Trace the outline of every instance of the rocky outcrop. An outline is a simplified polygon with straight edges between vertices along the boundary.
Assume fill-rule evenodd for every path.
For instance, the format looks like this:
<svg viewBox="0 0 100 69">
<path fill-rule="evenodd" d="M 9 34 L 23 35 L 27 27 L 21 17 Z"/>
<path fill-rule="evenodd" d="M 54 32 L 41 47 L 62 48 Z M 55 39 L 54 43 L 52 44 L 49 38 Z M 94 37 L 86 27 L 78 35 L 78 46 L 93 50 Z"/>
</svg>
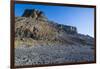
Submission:
<svg viewBox="0 0 100 69">
<path fill-rule="evenodd" d="M 56 25 L 61 29 L 63 29 L 66 33 L 73 34 L 77 34 L 77 28 L 72 26 L 63 25 L 61 24 Z"/>
<path fill-rule="evenodd" d="M 33 9 L 26 9 L 23 14 L 22 17 L 31 17 L 36 19 L 36 20 L 40 19 L 43 20 L 47 20 L 47 19 L 43 12 L 39 10 Z"/>
<path fill-rule="evenodd" d="M 79 43 L 86 44 L 88 42 L 88 44 L 93 45 L 93 41 L 90 40 L 93 40 L 92 37 L 88 40 L 91 42 L 89 42 L 87 41 L 88 39 L 86 39 L 88 37 L 84 35 L 81 35 L 82 39 L 81 37 L 80 39 L 80 35 L 77 31 L 77 28 L 72 26 L 65 25 L 56 23 L 52 21 L 49 21 L 43 12 L 38 10 L 32 9 L 26 9 L 22 16 L 20 17 L 16 17 L 15 22 L 16 20 L 15 25 L 15 34 L 16 38 L 20 38 L 22 40 L 25 38 L 31 38 L 35 40 L 41 40 L 56 41 L 60 41 L 65 42 L 67 41 L 69 43 L 74 43 L 74 44 L 78 42 Z M 86 38 L 84 39 L 83 39 L 84 36 Z"/>
<path fill-rule="evenodd" d="M 59 24 L 49 20 L 44 14 L 43 12 L 38 10 L 32 9 L 26 9 L 22 16 L 18 17 L 15 17 L 15 53 L 14 51 L 15 55 L 15 66 L 31 65 L 35 65 L 52 64 L 70 63 L 78 63 L 86 61 L 87 62 L 93 62 L 95 60 L 94 51 L 94 38 L 90 37 L 90 36 L 78 33 L 77 28 L 72 26 L 70 26 Z"/>
<path fill-rule="evenodd" d="M 25 12 L 23 13 L 22 17 L 32 17 L 32 18 L 35 18 L 35 20 L 38 20 L 39 19 L 47 21 L 47 18 L 42 11 L 36 10 L 35 9 L 26 9 Z M 64 30 L 64 31 L 66 31 L 67 33 L 72 33 L 72 34 L 77 33 L 77 28 L 72 26 L 62 25 L 62 24 L 56 24 L 57 27 Z M 49 21 L 49 20 L 48 20 Z M 50 23 L 50 22 L 49 23 Z"/>
</svg>

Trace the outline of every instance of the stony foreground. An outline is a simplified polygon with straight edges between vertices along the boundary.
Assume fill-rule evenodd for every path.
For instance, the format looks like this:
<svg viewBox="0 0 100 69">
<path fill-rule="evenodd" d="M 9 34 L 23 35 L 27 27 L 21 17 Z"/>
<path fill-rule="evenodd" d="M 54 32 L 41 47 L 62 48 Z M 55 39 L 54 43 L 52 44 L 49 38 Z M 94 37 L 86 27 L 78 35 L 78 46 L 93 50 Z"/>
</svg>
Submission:
<svg viewBox="0 0 100 69">
<path fill-rule="evenodd" d="M 94 61 L 94 49 L 91 48 L 91 46 L 85 46 L 79 45 L 81 46 L 77 45 L 79 46 L 75 45 L 63 45 L 57 44 L 59 45 L 55 44 L 57 45 L 50 45 L 44 46 L 46 45 L 34 46 L 29 47 L 22 45 L 24 46 L 22 46 L 15 48 L 15 64 L 16 66 L 29 65 L 37 65 L 46 64 L 50 64 L 54 63 L 52 64 L 66 63 L 85 62 L 85 61 L 89 62 Z"/>
</svg>

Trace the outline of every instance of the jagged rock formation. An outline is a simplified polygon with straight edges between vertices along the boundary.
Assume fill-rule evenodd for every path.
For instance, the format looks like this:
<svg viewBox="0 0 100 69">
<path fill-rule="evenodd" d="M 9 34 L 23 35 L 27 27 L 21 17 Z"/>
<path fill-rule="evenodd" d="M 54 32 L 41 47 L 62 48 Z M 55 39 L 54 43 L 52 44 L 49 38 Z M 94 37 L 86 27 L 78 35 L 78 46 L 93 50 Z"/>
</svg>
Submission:
<svg viewBox="0 0 100 69">
<path fill-rule="evenodd" d="M 29 37 L 35 39 L 50 39 L 50 41 L 52 37 L 53 41 L 55 39 L 56 40 L 58 36 L 57 37 L 58 34 L 64 32 L 62 33 L 73 34 L 77 34 L 77 28 L 76 27 L 68 26 L 60 24 L 57 24 L 51 21 L 50 21 L 47 19 L 42 11 L 31 9 L 33 10 L 28 9 L 26 11 L 25 9 L 24 15 L 23 13 L 22 17 L 16 17 L 15 21 L 17 22 L 15 24 L 16 28 L 15 26 L 16 37 L 24 38 L 25 37 Z"/>
<path fill-rule="evenodd" d="M 36 19 L 36 20 L 40 19 L 43 20 L 47 20 L 47 19 L 43 12 L 38 10 L 32 9 L 26 9 L 22 16 L 23 17 L 31 17 Z"/>
<path fill-rule="evenodd" d="M 33 9 L 26 9 L 22 16 L 23 17 L 31 17 L 37 19 L 35 20 L 42 19 L 47 21 L 47 18 L 42 11 L 37 10 Z M 62 29 L 67 32 L 70 33 L 68 32 L 77 33 L 77 28 L 75 27 L 69 26 L 58 24 L 55 25 L 60 28 L 61 29 Z"/>
<path fill-rule="evenodd" d="M 89 62 L 94 61 L 94 38 L 91 37 L 83 34 L 79 34 L 76 27 L 70 26 L 59 24 L 49 20 L 42 11 L 37 10 L 33 9 L 26 9 L 22 16 L 19 17 L 15 17 L 15 65 L 19 65 L 17 66 L 24 65 L 31 65 L 49 64 L 54 63 L 52 64 L 63 63 L 67 63 L 65 62 L 72 63 L 82 62 L 86 61 Z"/>
<path fill-rule="evenodd" d="M 37 10 L 33 9 L 26 9 L 22 16 L 23 17 L 31 17 L 37 19 L 35 20 L 42 19 L 47 21 L 47 18 L 42 11 Z M 72 32 L 77 33 L 77 28 L 75 27 L 69 26 L 58 24 L 55 25 L 61 29 L 65 30 L 67 32 Z"/>
</svg>

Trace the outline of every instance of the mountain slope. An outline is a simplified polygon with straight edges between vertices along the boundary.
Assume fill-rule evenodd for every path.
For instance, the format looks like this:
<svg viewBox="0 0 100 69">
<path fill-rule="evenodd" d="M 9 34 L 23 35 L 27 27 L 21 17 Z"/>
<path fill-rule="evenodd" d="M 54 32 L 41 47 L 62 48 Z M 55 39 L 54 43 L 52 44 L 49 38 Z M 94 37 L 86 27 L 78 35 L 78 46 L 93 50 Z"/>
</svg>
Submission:
<svg viewBox="0 0 100 69">
<path fill-rule="evenodd" d="M 18 38 L 22 40 L 26 39 L 25 38 L 29 39 L 27 38 L 32 38 L 34 40 L 44 40 L 55 41 L 59 41 L 72 43 L 76 44 L 74 43 L 82 43 L 80 44 L 85 43 L 83 44 L 87 43 L 91 45 L 92 43 L 93 45 L 93 38 L 88 36 L 83 35 L 79 34 L 78 35 L 77 28 L 75 27 L 70 26 L 54 23 L 56 22 L 50 21 L 48 20 L 43 13 L 37 18 L 36 19 L 36 15 L 37 15 L 42 11 L 30 10 L 27 9 L 24 13 L 22 17 L 16 17 L 15 20 L 15 34 L 16 38 Z M 28 13 L 27 15 L 28 11 L 32 11 L 31 12 L 30 16 Z M 84 38 L 80 38 L 79 37 L 80 35 L 82 35 L 80 36 Z M 91 39 L 86 39 L 89 37 Z M 88 40 L 92 42 L 87 42 Z M 32 16 L 33 14 L 34 12 L 34 16 Z"/>
<path fill-rule="evenodd" d="M 33 9 L 26 9 L 22 16 L 18 17 L 15 17 L 15 65 L 25 65 L 36 64 L 40 64 L 61 63 L 68 62 L 66 63 L 71 63 L 88 61 L 94 61 L 94 38 L 90 36 L 78 33 L 77 28 L 72 26 L 70 26 L 59 24 L 49 20 L 42 11 L 37 10 Z"/>
</svg>

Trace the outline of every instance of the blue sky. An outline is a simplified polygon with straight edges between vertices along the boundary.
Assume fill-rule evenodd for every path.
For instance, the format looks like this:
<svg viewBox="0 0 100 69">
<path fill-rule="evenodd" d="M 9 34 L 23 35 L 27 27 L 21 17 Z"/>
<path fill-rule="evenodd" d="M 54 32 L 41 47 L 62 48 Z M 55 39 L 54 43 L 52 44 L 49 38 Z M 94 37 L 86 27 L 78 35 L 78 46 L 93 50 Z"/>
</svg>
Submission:
<svg viewBox="0 0 100 69">
<path fill-rule="evenodd" d="M 61 24 L 73 26 L 77 27 L 79 33 L 87 35 L 87 34 L 93 37 L 94 35 L 94 8 L 89 8 L 77 7 L 73 7 L 65 6 L 67 7 L 63 6 L 53 6 L 39 5 L 25 4 L 15 4 L 15 16 L 21 16 L 23 13 L 25 9 L 37 9 L 43 11 L 48 18 L 48 19 L 58 23 Z"/>
</svg>

